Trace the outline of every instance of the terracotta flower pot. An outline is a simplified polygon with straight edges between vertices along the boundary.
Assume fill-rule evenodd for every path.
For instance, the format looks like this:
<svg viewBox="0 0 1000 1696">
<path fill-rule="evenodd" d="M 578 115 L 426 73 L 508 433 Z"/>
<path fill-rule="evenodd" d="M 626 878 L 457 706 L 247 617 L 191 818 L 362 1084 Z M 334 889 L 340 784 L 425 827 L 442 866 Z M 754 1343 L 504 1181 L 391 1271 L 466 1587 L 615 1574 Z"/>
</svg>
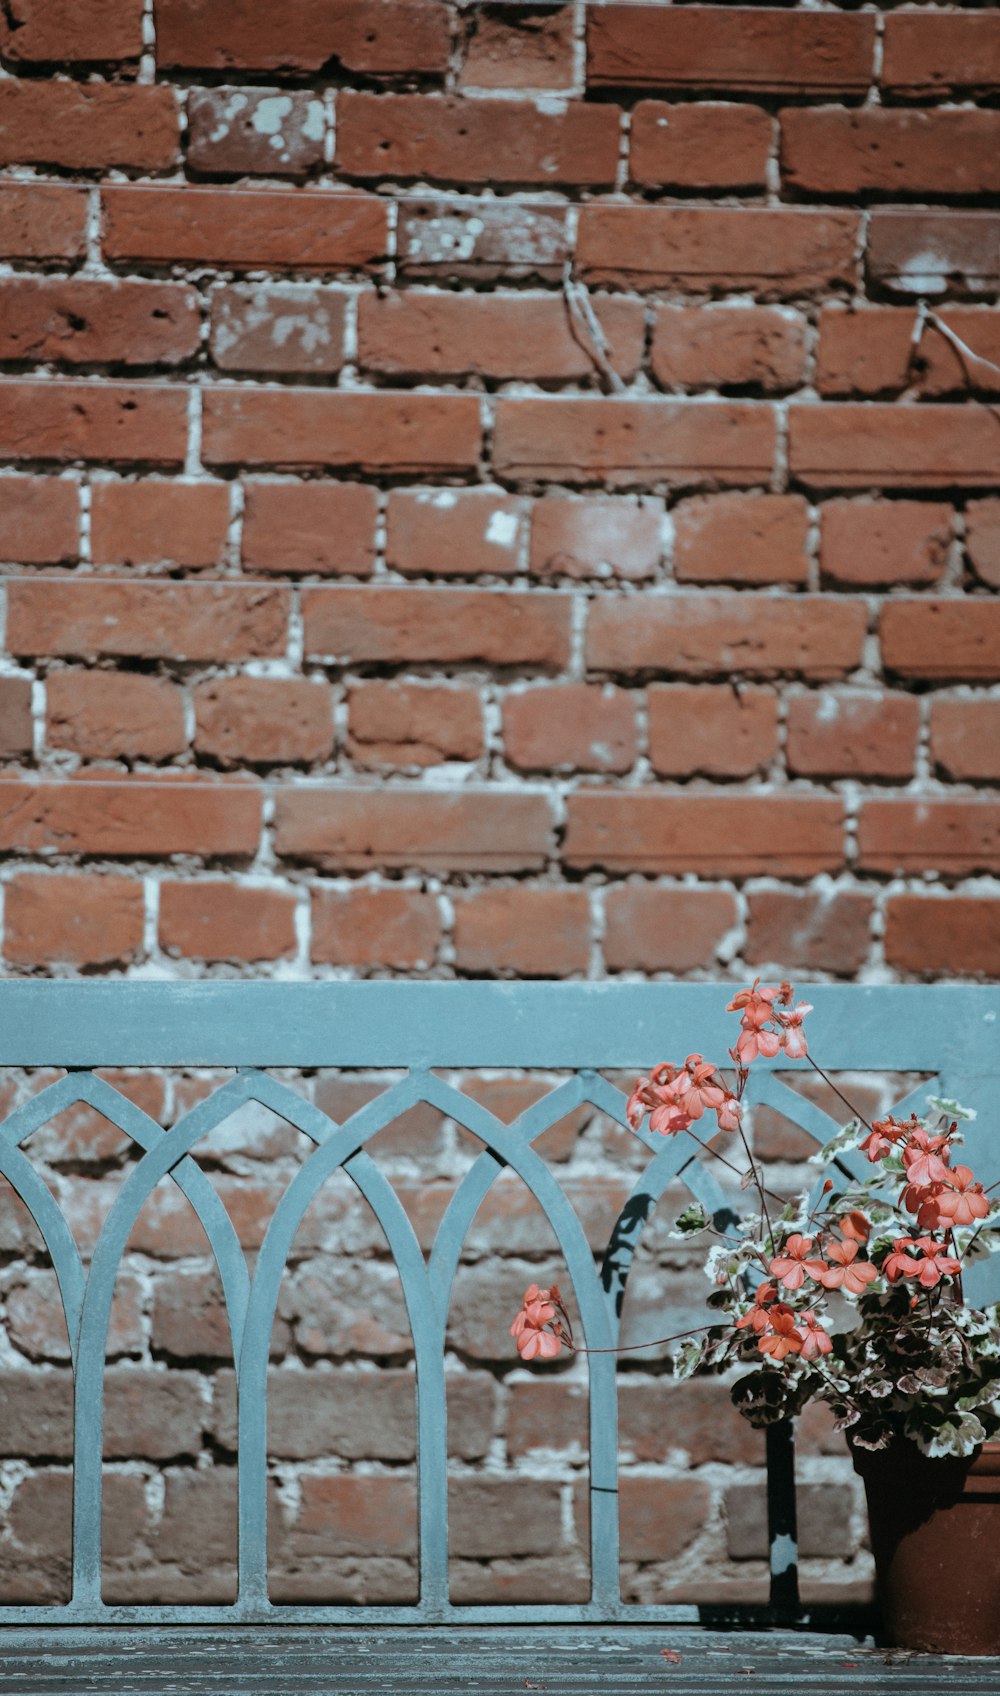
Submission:
<svg viewBox="0 0 1000 1696">
<path fill-rule="evenodd" d="M 895 1645 L 920 1650 L 972 1655 L 1000 1655 L 1000 1442 L 986 1443 L 970 1458 L 927 1459 L 909 1440 L 900 1439 L 881 1452 L 851 1447 L 854 1466 L 865 1482 L 878 1592 L 886 1634 Z"/>
</svg>

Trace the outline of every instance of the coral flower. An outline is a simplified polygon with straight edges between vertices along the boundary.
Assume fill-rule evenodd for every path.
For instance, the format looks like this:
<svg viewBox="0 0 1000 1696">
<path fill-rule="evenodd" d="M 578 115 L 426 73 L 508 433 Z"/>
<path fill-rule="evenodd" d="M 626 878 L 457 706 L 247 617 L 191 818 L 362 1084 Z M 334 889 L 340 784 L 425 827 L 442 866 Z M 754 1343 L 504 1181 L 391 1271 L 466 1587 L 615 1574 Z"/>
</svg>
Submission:
<svg viewBox="0 0 1000 1696">
<path fill-rule="evenodd" d="M 736 1329 L 751 1327 L 758 1336 L 767 1329 L 770 1323 L 770 1316 L 767 1310 L 777 1297 L 777 1287 L 773 1282 L 765 1281 L 757 1289 L 754 1296 L 754 1305 L 736 1321 Z"/>
<path fill-rule="evenodd" d="M 973 1171 L 964 1165 L 957 1165 L 950 1173 L 950 1184 L 943 1187 L 933 1199 L 934 1220 L 927 1219 L 928 1224 L 945 1224 L 949 1227 L 969 1225 L 975 1220 L 986 1218 L 991 1208 L 981 1183 L 975 1181 Z M 919 1222 L 924 1223 L 923 1219 L 918 1215 Z"/>
<path fill-rule="evenodd" d="M 962 1269 L 960 1261 L 946 1252 L 946 1245 L 937 1243 L 929 1236 L 920 1236 L 914 1245 L 922 1251 L 924 1257 L 917 1265 L 916 1278 L 923 1288 L 928 1289 L 936 1287 L 943 1277 L 956 1274 Z"/>
<path fill-rule="evenodd" d="M 947 1164 L 947 1136 L 930 1136 L 920 1127 L 910 1133 L 902 1156 L 909 1185 L 922 1188 L 949 1181 L 949 1170 Z"/>
<path fill-rule="evenodd" d="M 510 1328 L 510 1334 L 515 1337 L 520 1356 L 527 1361 L 537 1357 L 550 1358 L 560 1353 L 562 1327 L 556 1316 L 556 1309 L 551 1298 L 559 1301 L 559 1292 L 555 1286 L 550 1290 L 540 1288 L 533 1283 L 525 1293 L 522 1306 Z"/>
<path fill-rule="evenodd" d="M 862 1243 L 867 1242 L 871 1229 L 870 1224 L 864 1214 L 856 1210 L 852 1210 L 838 1219 L 839 1227 L 844 1237 Z"/>
<path fill-rule="evenodd" d="M 761 1336 L 758 1340 L 758 1349 L 776 1360 L 781 1360 L 791 1353 L 797 1354 L 803 1351 L 803 1339 L 795 1325 L 795 1314 L 789 1309 L 780 1304 L 773 1309 L 770 1316 L 772 1328 L 771 1334 Z"/>
<path fill-rule="evenodd" d="M 833 1344 L 830 1336 L 822 1327 L 811 1310 L 803 1310 L 797 1316 L 798 1324 L 804 1327 L 801 1352 L 804 1360 L 811 1360 L 831 1352 Z"/>
<path fill-rule="evenodd" d="M 893 1247 L 883 1262 L 883 1271 L 891 1283 L 898 1282 L 901 1278 L 915 1275 L 919 1269 L 920 1262 L 905 1251 L 916 1246 L 915 1238 L 903 1237 L 894 1240 Z"/>
<path fill-rule="evenodd" d="M 894 1145 L 905 1137 L 912 1127 L 901 1124 L 888 1114 L 885 1119 L 873 1121 L 870 1133 L 859 1145 L 859 1150 L 865 1153 L 870 1162 L 875 1163 L 891 1151 Z"/>
<path fill-rule="evenodd" d="M 827 1289 L 843 1288 L 847 1292 L 860 1295 L 868 1284 L 878 1276 L 877 1268 L 868 1260 L 855 1263 L 859 1244 L 855 1241 L 833 1242 L 826 1251 L 832 1263 L 816 1274 L 819 1282 Z"/>
<path fill-rule="evenodd" d="M 769 1027 L 774 1017 L 773 1010 L 767 1003 L 753 1003 L 744 1011 L 741 1021 L 742 1030 L 736 1046 L 736 1054 L 741 1065 L 748 1067 L 759 1054 L 772 1059 L 781 1049 L 781 1036 Z"/>
<path fill-rule="evenodd" d="M 786 1055 L 790 1058 L 805 1058 L 808 1051 L 804 1032 L 801 1027 L 804 1017 L 813 1010 L 812 1004 L 801 1002 L 779 1015 L 782 1029 L 781 1039 Z"/>
<path fill-rule="evenodd" d="M 782 1254 L 771 1259 L 770 1271 L 786 1289 L 792 1290 L 800 1288 L 804 1283 L 806 1274 L 817 1279 L 826 1268 L 822 1259 L 808 1259 L 813 1245 L 813 1238 L 794 1233 L 785 1241 Z"/>
<path fill-rule="evenodd" d="M 677 1105 L 692 1121 L 700 1118 L 706 1108 L 715 1109 L 721 1105 L 726 1095 L 725 1089 L 713 1081 L 717 1070 L 711 1062 L 705 1062 L 701 1054 L 692 1054 L 687 1057 L 684 1067 L 671 1086 Z"/>
<path fill-rule="evenodd" d="M 735 1096 L 727 1092 L 724 1100 L 717 1108 L 717 1120 L 720 1131 L 727 1132 L 735 1132 L 739 1130 L 742 1117 L 742 1109 Z"/>
</svg>

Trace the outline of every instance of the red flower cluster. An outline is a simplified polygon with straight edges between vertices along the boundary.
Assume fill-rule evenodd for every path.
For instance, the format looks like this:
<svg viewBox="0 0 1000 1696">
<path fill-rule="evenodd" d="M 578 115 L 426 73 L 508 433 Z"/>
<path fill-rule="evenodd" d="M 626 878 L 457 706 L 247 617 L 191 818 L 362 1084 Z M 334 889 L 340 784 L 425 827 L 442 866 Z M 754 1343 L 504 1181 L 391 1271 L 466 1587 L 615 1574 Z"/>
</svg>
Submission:
<svg viewBox="0 0 1000 1696">
<path fill-rule="evenodd" d="M 735 1322 L 737 1329 L 750 1328 L 756 1333 L 759 1352 L 778 1362 L 790 1354 L 801 1355 L 806 1361 L 831 1352 L 833 1342 L 810 1309 L 796 1311 L 776 1299 L 777 1287 L 770 1281 L 760 1284 L 755 1294 L 754 1305 Z M 799 1242 L 810 1242 L 799 1237 Z"/>
<path fill-rule="evenodd" d="M 991 1207 L 981 1185 L 969 1167 L 962 1165 L 950 1166 L 951 1146 L 958 1127 L 953 1123 L 945 1133 L 931 1135 L 914 1115 L 907 1122 L 898 1122 L 892 1116 L 876 1121 L 859 1147 L 873 1164 L 899 1151 L 906 1176 L 900 1199 L 902 1207 L 916 1216 L 918 1226 L 925 1230 L 946 1229 L 969 1225 L 988 1216 Z"/>
<path fill-rule="evenodd" d="M 723 1131 L 737 1131 L 741 1121 L 741 1109 L 738 1099 L 719 1078 L 714 1064 L 705 1061 L 701 1054 L 690 1054 L 681 1068 L 667 1062 L 657 1066 L 649 1078 L 640 1078 L 627 1102 L 626 1117 L 631 1129 L 638 1129 L 647 1113 L 651 1114 L 649 1129 L 667 1136 L 688 1129 L 691 1124 L 701 1118 L 706 1109 L 715 1111 L 719 1129 Z"/>
<path fill-rule="evenodd" d="M 514 1336 L 522 1359 L 528 1361 L 538 1357 L 545 1359 L 558 1355 L 564 1339 L 568 1341 L 567 1332 L 561 1319 L 556 1315 L 564 1312 L 558 1287 L 554 1285 L 549 1289 L 544 1289 L 533 1283 L 525 1293 L 522 1306 L 510 1328 L 510 1334 Z"/>
<path fill-rule="evenodd" d="M 805 1058 L 808 1051 L 802 1024 L 805 1015 L 812 1011 L 812 1005 L 803 1002 L 791 1007 L 794 992 L 791 985 L 784 982 L 778 987 L 759 987 L 759 979 L 750 988 L 739 991 L 728 1005 L 727 1011 L 741 1011 L 741 1033 L 733 1055 L 741 1067 L 747 1068 L 759 1054 L 772 1059 L 783 1049 L 789 1059 Z"/>
</svg>

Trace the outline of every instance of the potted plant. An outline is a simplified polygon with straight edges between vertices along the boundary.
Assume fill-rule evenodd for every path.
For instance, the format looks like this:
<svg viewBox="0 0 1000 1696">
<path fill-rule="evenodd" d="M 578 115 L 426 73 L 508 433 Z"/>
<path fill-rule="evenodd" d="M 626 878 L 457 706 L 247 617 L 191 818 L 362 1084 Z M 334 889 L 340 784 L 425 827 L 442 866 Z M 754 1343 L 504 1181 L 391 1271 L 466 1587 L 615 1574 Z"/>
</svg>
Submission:
<svg viewBox="0 0 1000 1696">
<path fill-rule="evenodd" d="M 989 1193 L 958 1157 L 960 1121 L 971 1116 L 956 1103 L 929 1097 L 927 1116 L 866 1122 L 858 1113 L 815 1158 L 826 1171 L 812 1192 L 789 1202 L 769 1189 L 744 1133 L 742 1102 L 751 1066 L 760 1055 L 811 1059 L 802 1026 L 811 1006 L 795 1002 L 791 986 L 762 987 L 757 981 L 728 1004 L 740 1017 L 732 1085 L 700 1054 L 660 1065 L 636 1084 L 627 1104 L 628 1123 L 667 1135 L 688 1131 L 700 1142 L 705 1118 L 741 1141 L 747 1165 L 742 1181 L 757 1194 L 755 1214 L 722 1233 L 695 1203 L 678 1218 L 676 1230 L 713 1236 L 706 1263 L 719 1320 L 680 1340 L 673 1365 L 680 1376 L 743 1364 L 751 1369 L 732 1386 L 734 1404 L 756 1426 L 794 1416 L 813 1398 L 829 1404 L 866 1486 L 878 1588 L 887 1634 L 899 1646 L 966 1654 L 1000 1653 L 1000 1306 L 973 1308 L 964 1300 L 962 1274 L 971 1257 L 987 1252 L 1000 1227 Z M 522 1359 L 547 1358 L 576 1344 L 559 1290 L 532 1286 L 512 1327 Z M 866 1158 L 858 1178 L 836 1164 L 849 1150 Z M 709 1153 L 734 1165 L 720 1150 L 703 1142 Z"/>
</svg>

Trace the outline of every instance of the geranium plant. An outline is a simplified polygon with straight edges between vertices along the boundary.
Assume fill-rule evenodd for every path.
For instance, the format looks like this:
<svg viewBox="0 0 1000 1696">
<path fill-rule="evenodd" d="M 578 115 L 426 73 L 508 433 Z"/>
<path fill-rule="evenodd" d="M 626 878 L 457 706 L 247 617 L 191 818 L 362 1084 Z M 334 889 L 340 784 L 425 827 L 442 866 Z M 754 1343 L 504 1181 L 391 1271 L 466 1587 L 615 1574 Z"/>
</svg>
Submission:
<svg viewBox="0 0 1000 1696">
<path fill-rule="evenodd" d="M 740 1177 L 757 1196 L 756 1214 L 722 1232 L 695 1204 L 684 1211 L 675 1228 L 683 1235 L 705 1232 L 714 1238 L 705 1263 L 719 1320 L 678 1339 L 674 1368 L 679 1376 L 742 1365 L 752 1368 L 732 1388 L 733 1402 L 752 1423 L 762 1425 L 796 1414 L 811 1398 L 825 1401 L 857 1447 L 880 1450 L 898 1437 L 909 1438 L 928 1456 L 967 1455 L 1000 1433 L 1000 1306 L 972 1308 L 964 1300 L 962 1276 L 971 1257 L 988 1251 L 1000 1223 L 987 1190 L 957 1157 L 960 1121 L 973 1116 L 955 1103 L 929 1097 L 926 1116 L 868 1122 L 858 1113 L 815 1158 L 827 1171 L 812 1192 L 789 1202 L 769 1189 L 744 1133 L 742 1103 L 751 1067 L 759 1055 L 811 1059 L 803 1027 L 810 1005 L 796 1002 L 790 984 L 768 987 L 756 983 L 733 997 L 728 1009 L 741 1015 L 731 1084 L 699 1054 L 659 1066 L 636 1084 L 627 1104 L 628 1123 L 670 1136 L 686 1130 L 699 1141 L 700 1120 L 714 1114 L 719 1131 L 740 1138 L 747 1165 Z M 569 1316 L 557 1289 L 531 1286 L 512 1328 L 522 1359 L 551 1358 L 564 1347 L 575 1348 Z M 866 1157 L 870 1171 L 855 1180 L 836 1164 L 848 1150 Z M 703 1142 L 708 1153 L 734 1168 L 729 1156 Z"/>
</svg>

